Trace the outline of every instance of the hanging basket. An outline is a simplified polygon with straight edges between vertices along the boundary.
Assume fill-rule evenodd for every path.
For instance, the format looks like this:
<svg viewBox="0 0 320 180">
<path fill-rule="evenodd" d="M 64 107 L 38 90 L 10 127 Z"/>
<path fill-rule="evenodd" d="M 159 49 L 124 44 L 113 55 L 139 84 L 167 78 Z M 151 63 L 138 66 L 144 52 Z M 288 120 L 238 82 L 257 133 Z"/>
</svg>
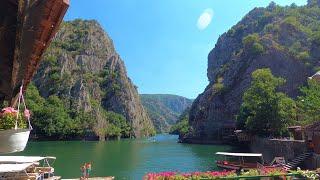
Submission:
<svg viewBox="0 0 320 180">
<path fill-rule="evenodd" d="M 10 153 L 19 152 L 24 150 L 27 144 L 31 130 L 29 129 L 11 129 L 7 130 L 4 130 L 0 131 L 0 153 Z"/>
<path fill-rule="evenodd" d="M 15 122 L 14 128 L 9 125 L 10 126 L 5 126 L 5 130 L 0 130 L 0 154 L 7 153 L 19 152 L 24 150 L 27 144 L 32 127 L 30 121 L 30 113 L 26 106 L 23 95 L 22 90 L 22 85 L 20 88 L 17 110 L 11 107 L 3 108 L 4 112 L 2 112 L 2 115 L 8 114 L 12 117 L 13 114 L 16 117 Z M 26 129 L 26 126 L 22 127 L 23 128 L 18 128 L 18 122 L 20 110 L 20 104 L 23 103 L 24 110 L 24 116 L 28 122 L 29 129 Z"/>
</svg>

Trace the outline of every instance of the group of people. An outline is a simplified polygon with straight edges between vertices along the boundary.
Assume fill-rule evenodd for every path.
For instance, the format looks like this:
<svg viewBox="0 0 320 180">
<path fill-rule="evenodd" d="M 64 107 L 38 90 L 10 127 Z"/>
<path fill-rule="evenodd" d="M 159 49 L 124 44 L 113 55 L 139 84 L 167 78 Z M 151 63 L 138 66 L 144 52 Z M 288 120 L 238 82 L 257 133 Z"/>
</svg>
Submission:
<svg viewBox="0 0 320 180">
<path fill-rule="evenodd" d="M 87 179 L 89 178 L 92 167 L 91 168 L 91 163 L 86 163 L 80 167 L 81 173 L 81 177 L 80 179 L 82 180 Z"/>
</svg>

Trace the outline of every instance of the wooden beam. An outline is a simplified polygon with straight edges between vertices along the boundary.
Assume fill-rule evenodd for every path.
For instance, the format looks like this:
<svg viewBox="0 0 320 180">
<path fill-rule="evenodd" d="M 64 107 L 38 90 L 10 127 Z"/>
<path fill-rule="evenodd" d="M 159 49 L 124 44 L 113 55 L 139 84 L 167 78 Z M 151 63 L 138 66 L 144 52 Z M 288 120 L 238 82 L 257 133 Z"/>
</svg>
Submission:
<svg viewBox="0 0 320 180">
<path fill-rule="evenodd" d="M 12 4 L 14 5 L 18 5 L 18 0 L 6 0 L 8 1 Z"/>
<path fill-rule="evenodd" d="M 38 46 L 42 47 L 40 46 L 45 47 L 46 45 L 46 43 L 42 41 L 38 40 L 35 41 L 35 46 L 40 47 Z"/>
<path fill-rule="evenodd" d="M 25 16 L 26 8 L 28 5 L 28 0 L 19 0 L 18 4 L 17 19 L 16 30 L 15 47 L 14 52 L 13 63 L 11 79 L 11 87 L 12 91 L 11 93 L 11 97 L 9 97 L 10 101 L 10 105 L 12 106 L 15 104 L 17 91 L 17 83 L 22 83 L 17 81 L 20 68 L 21 60 L 21 46 L 23 29 L 25 21 Z"/>
<path fill-rule="evenodd" d="M 42 42 L 46 42 L 44 46 L 43 47 L 39 46 L 34 46 L 37 47 L 33 53 L 38 56 L 32 63 L 35 67 L 31 69 L 28 69 L 25 75 L 25 79 L 24 88 L 26 88 L 36 70 L 39 66 L 41 58 L 44 52 L 48 47 L 52 40 L 52 39 L 56 33 L 69 6 L 69 0 L 51 0 L 51 3 L 46 4 L 51 6 L 47 6 L 49 13 L 47 19 L 43 19 L 41 23 L 42 27 L 42 32 L 38 41 Z M 38 47 L 42 47 L 40 48 L 38 50 Z"/>
<path fill-rule="evenodd" d="M 20 85 L 23 81 L 24 91 L 26 88 L 40 64 L 41 57 L 46 49 L 49 45 L 58 29 L 59 26 L 69 6 L 69 0 L 16 0 L 18 5 L 17 10 L 17 19 L 14 49 L 12 60 L 12 67 L 11 78 L 9 81 L 10 91 L 8 95 L 8 99 L 11 105 L 15 104 Z M 30 22 L 35 29 L 33 34 L 31 33 L 32 36 L 27 36 L 30 31 L 26 31 L 26 25 L 30 23 L 29 21 L 34 19 L 38 20 Z M 32 48 L 31 52 L 25 52 Z M 25 40 L 31 43 L 26 44 Z M 29 37 L 35 38 L 31 40 Z M 28 47 L 28 50 L 23 48 Z M 37 15 L 38 15 L 39 19 L 37 19 Z M 27 13 L 29 15 L 26 17 Z"/>
<path fill-rule="evenodd" d="M 51 21 L 51 19 L 47 20 L 43 20 L 41 21 L 41 25 L 45 27 L 46 28 L 53 28 L 54 26 L 54 22 Z"/>
</svg>

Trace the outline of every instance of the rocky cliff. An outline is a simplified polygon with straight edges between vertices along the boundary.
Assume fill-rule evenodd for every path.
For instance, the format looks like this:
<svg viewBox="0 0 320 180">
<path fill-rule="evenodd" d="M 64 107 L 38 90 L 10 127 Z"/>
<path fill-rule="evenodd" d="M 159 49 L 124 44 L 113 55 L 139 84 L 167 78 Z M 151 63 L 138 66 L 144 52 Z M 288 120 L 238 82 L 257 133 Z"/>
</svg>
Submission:
<svg viewBox="0 0 320 180">
<path fill-rule="evenodd" d="M 189 123 L 192 127 L 189 133 L 189 137 L 195 139 L 221 139 L 223 129 L 224 125 L 235 121 L 236 116 L 239 112 L 239 108 L 242 102 L 242 96 L 245 90 L 249 87 L 251 80 L 251 73 L 255 70 L 261 68 L 270 68 L 275 76 L 279 76 L 286 79 L 286 84 L 279 89 L 292 97 L 296 97 L 299 93 L 299 87 L 304 84 L 309 76 L 319 69 L 320 64 L 319 60 L 320 56 L 320 23 L 319 19 L 320 15 L 319 1 L 313 0 L 309 0 L 306 6 L 299 7 L 294 4 L 284 7 L 279 6 L 272 2 L 267 8 L 256 8 L 251 11 L 238 23 L 227 32 L 220 36 L 215 46 L 208 56 L 208 68 L 207 72 L 209 83 L 204 92 L 197 97 L 192 106 L 190 113 Z"/>
<path fill-rule="evenodd" d="M 133 130 L 133 135 L 137 137 L 147 136 L 154 131 L 152 123 L 142 105 L 136 87 L 128 77 L 124 63 L 115 49 L 111 39 L 97 22 L 93 20 L 76 20 L 63 23 L 60 29 L 46 53 L 42 62 L 33 80 L 43 97 L 47 97 L 51 95 L 57 95 L 64 100 L 70 110 L 89 112 L 93 110 L 102 109 L 115 112 L 123 115 Z"/>
<path fill-rule="evenodd" d="M 165 94 L 140 94 L 141 98 L 143 106 L 144 106 L 148 113 L 158 133 L 164 132 L 168 132 L 169 131 L 171 126 L 175 124 L 179 118 L 179 117 L 185 110 L 191 106 L 192 102 L 193 101 L 189 99 L 181 96 Z"/>
</svg>

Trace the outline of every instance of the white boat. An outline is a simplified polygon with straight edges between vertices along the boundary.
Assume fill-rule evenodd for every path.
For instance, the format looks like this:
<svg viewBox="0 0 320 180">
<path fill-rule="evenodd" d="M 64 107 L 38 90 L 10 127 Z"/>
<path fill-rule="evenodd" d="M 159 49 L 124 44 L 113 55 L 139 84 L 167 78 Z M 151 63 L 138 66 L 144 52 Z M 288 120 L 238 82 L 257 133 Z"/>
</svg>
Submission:
<svg viewBox="0 0 320 180">
<path fill-rule="evenodd" d="M 17 180 L 28 180 L 26 179 L 35 180 L 58 180 L 62 178 L 58 176 L 54 176 L 54 169 L 55 168 L 51 167 L 50 162 L 52 165 L 53 161 L 57 158 L 53 157 L 49 157 L 31 156 L 0 156 L 0 179 Z M 41 164 L 42 166 L 39 165 Z"/>
</svg>

